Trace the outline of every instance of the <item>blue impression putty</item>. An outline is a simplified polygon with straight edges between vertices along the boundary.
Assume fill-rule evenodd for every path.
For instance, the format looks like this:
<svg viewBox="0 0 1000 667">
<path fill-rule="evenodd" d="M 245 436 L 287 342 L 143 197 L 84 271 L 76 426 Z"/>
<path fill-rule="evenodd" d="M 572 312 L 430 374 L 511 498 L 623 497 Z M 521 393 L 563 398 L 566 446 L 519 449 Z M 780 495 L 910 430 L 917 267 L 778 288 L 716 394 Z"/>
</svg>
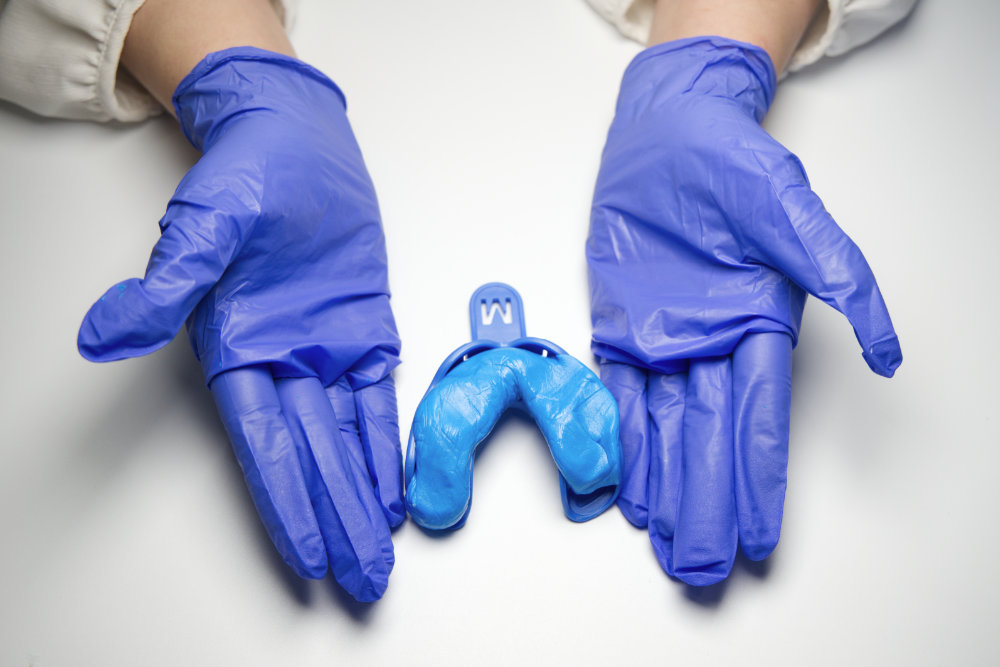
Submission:
<svg viewBox="0 0 1000 667">
<path fill-rule="evenodd" d="M 617 498 L 622 467 L 618 409 L 612 396 L 593 372 L 551 341 L 526 336 L 522 301 L 516 289 L 502 283 L 487 283 L 474 292 L 469 305 L 472 341 L 456 349 L 440 366 L 417 409 L 411 429 L 405 465 L 406 508 L 417 524 L 434 531 L 462 527 L 471 507 L 473 465 L 476 448 L 484 441 L 502 415 L 513 405 L 530 413 L 546 440 L 558 470 L 565 516 L 574 521 L 586 521 L 605 511 Z"/>
</svg>

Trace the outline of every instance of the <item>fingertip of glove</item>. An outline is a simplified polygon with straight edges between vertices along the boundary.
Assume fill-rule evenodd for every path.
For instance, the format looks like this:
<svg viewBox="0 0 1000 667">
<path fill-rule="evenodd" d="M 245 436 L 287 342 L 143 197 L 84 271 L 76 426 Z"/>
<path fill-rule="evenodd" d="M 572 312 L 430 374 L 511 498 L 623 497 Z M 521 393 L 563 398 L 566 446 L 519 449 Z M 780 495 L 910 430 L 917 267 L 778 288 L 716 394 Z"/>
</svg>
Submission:
<svg viewBox="0 0 1000 667">
<path fill-rule="evenodd" d="M 134 345 L 118 340 L 103 338 L 96 332 L 96 328 L 86 320 L 78 333 L 77 342 L 77 348 L 80 355 L 85 359 L 92 362 L 101 363 L 116 361 L 147 355 L 160 349 L 168 344 L 172 338 L 164 340 L 157 340 L 149 344 L 141 345 Z M 90 331 L 85 330 L 89 325 Z"/>
<path fill-rule="evenodd" d="M 637 528 L 646 528 L 648 523 L 648 508 L 634 502 L 622 495 L 619 495 L 617 502 L 619 509 L 628 522 Z"/>
<path fill-rule="evenodd" d="M 107 345 L 103 343 L 102 337 L 93 321 L 93 314 L 99 303 L 94 304 L 85 316 L 79 328 L 76 341 L 79 354 L 85 359 L 92 362 L 99 362 L 110 361 Z"/>
<path fill-rule="evenodd" d="M 275 526 L 265 521 L 269 533 L 284 561 L 300 578 L 316 580 L 325 578 L 329 571 L 329 562 L 325 546 L 321 537 L 317 534 L 308 535 L 303 538 L 295 539 L 288 537 L 284 539 L 278 539 L 278 535 L 283 533 L 283 529 L 274 530 Z"/>
<path fill-rule="evenodd" d="M 672 575 L 673 576 L 684 583 L 696 587 L 707 587 L 718 583 L 724 580 L 728 577 L 730 570 L 727 568 L 714 568 L 700 569 L 677 568 Z"/>
<path fill-rule="evenodd" d="M 105 357 L 101 352 L 99 347 L 93 344 L 85 335 L 82 328 L 77 337 L 77 349 L 79 354 L 87 361 L 98 363 L 112 360 Z"/>
<path fill-rule="evenodd" d="M 741 536 L 740 539 L 740 549 L 746 557 L 753 561 L 762 561 L 773 553 L 778 544 L 779 531 L 776 529 L 765 535 L 759 535 L 755 540 L 748 540 Z"/>
<path fill-rule="evenodd" d="M 311 562 L 307 562 L 301 559 L 287 556 L 284 559 L 287 565 L 302 579 L 319 580 L 324 578 L 330 569 L 324 553 L 322 558 Z"/>
<path fill-rule="evenodd" d="M 301 566 L 295 569 L 296 573 L 303 579 L 319 580 L 324 579 L 328 572 L 328 567 L 325 561 L 322 565 L 306 566 Z"/>
<path fill-rule="evenodd" d="M 394 555 L 390 545 L 387 550 L 384 544 L 381 557 L 375 556 L 371 561 L 360 563 L 360 568 L 354 568 L 345 576 L 337 579 L 340 584 L 357 602 L 368 603 L 381 599 L 387 589 L 389 577 L 394 565 Z"/>
<path fill-rule="evenodd" d="M 400 501 L 398 506 L 394 503 L 389 506 L 383 506 L 383 512 L 388 523 L 391 529 L 397 528 L 405 521 L 407 514 Z"/>
<path fill-rule="evenodd" d="M 114 361 L 130 357 L 118 346 L 104 341 L 88 316 L 81 325 L 77 338 L 77 348 L 80 355 L 88 361 L 98 363 Z"/>
<path fill-rule="evenodd" d="M 356 589 L 347 591 L 359 602 L 364 603 L 371 603 L 377 601 L 382 598 L 388 586 L 388 574 L 369 577 L 364 578 Z"/>
<path fill-rule="evenodd" d="M 665 539 L 659 536 L 655 536 L 651 533 L 650 538 L 655 557 L 663 570 L 670 576 L 675 576 L 672 558 L 673 540 L 669 538 Z"/>
<path fill-rule="evenodd" d="M 902 362 L 902 355 L 898 337 L 894 335 L 890 338 L 881 340 L 871 345 L 864 351 L 863 356 L 873 372 L 890 379 Z"/>
<path fill-rule="evenodd" d="M 741 542 L 740 547 L 742 552 L 749 560 L 757 562 L 765 559 L 770 556 L 773 552 L 777 545 L 777 540 L 770 542 L 754 544 L 748 544 Z"/>
<path fill-rule="evenodd" d="M 143 300 L 132 296 L 139 292 L 134 286 L 139 283 L 134 278 L 110 288 L 98 301 L 93 304 L 84 317 L 77 334 L 77 349 L 82 357 L 91 362 L 109 362 L 146 355 L 156 351 L 167 345 L 174 337 L 179 327 L 172 328 L 172 322 L 164 321 L 142 306 Z"/>
</svg>

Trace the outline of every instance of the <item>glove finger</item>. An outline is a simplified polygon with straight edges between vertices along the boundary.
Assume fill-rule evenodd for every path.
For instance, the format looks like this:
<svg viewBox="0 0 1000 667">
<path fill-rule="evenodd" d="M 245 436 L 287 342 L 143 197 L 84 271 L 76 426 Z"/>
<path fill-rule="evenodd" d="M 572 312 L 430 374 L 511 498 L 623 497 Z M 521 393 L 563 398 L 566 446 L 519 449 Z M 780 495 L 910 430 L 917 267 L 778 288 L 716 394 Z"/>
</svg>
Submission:
<svg viewBox="0 0 1000 667">
<path fill-rule="evenodd" d="M 324 577 L 328 568 L 326 549 L 308 493 L 293 438 L 288 429 L 270 371 L 260 368 L 242 368 L 223 373 L 214 378 L 210 387 L 257 510 L 274 545 L 286 563 L 301 577 L 318 579 Z"/>
<path fill-rule="evenodd" d="M 733 401 L 735 452 L 735 485 L 740 544 L 744 553 L 752 560 L 761 560 L 769 555 L 778 543 L 786 487 L 792 374 L 792 341 L 786 334 L 763 333 L 746 335 L 733 353 Z"/>
<path fill-rule="evenodd" d="M 372 485 L 389 525 L 396 528 L 406 517 L 402 496 L 402 459 L 399 433 L 395 386 L 391 376 L 387 376 L 380 381 L 351 392 L 348 384 L 339 382 L 327 388 L 327 393 L 343 427 L 344 419 L 342 412 L 350 408 L 342 396 L 345 392 L 352 398 L 356 417 L 356 430 Z"/>
<path fill-rule="evenodd" d="M 78 348 L 82 356 L 91 361 L 111 361 L 148 354 L 164 346 L 173 339 L 193 309 L 218 280 L 234 256 L 239 242 L 235 227 L 227 214 L 195 204 L 182 203 L 175 198 L 161 223 L 164 232 L 154 245 L 144 279 L 131 278 L 110 288 L 88 311 L 78 332 Z"/>
<path fill-rule="evenodd" d="M 676 577 L 689 584 L 699 586 L 714 584 L 728 576 L 735 557 L 738 538 L 734 489 L 732 407 L 732 370 L 730 357 L 716 358 L 692 361 L 688 376 L 683 429 L 682 482 L 674 542 L 673 561 Z"/>
<path fill-rule="evenodd" d="M 863 350 L 863 357 L 874 372 L 890 378 L 902 361 L 902 353 L 887 308 L 870 267 L 860 249 L 836 223 L 824 207 L 819 197 L 809 188 L 800 165 L 797 176 L 791 163 L 785 163 L 785 170 L 792 170 L 792 175 L 784 174 L 787 185 L 777 192 L 783 211 L 775 214 L 787 216 L 791 228 L 774 227 L 768 234 L 773 238 L 758 240 L 766 256 L 765 261 L 775 267 L 804 289 L 835 308 L 847 317 Z"/>
<path fill-rule="evenodd" d="M 599 377 L 614 397 L 618 405 L 620 421 L 620 435 L 623 458 L 622 482 L 617 503 L 620 510 L 627 520 L 637 527 L 642 528 L 647 526 L 649 508 L 648 485 L 650 470 L 650 448 L 649 415 L 647 411 L 647 371 L 625 364 L 601 360 Z"/>
<path fill-rule="evenodd" d="M 667 574 L 674 575 L 673 556 L 673 546 L 682 482 L 682 455 L 685 396 L 687 387 L 687 373 L 678 373 L 669 375 L 654 374 L 649 378 L 648 391 L 648 404 L 650 427 L 649 513 L 648 530 L 651 543 L 658 560 Z"/>
<path fill-rule="evenodd" d="M 373 490 L 355 430 L 350 430 L 354 417 L 344 417 L 349 431 L 345 434 L 319 378 L 285 378 L 276 381 L 278 396 L 299 450 L 310 494 L 325 542 L 331 569 L 338 583 L 358 601 L 367 602 L 379 599 L 386 589 L 394 558 L 389 528 Z M 353 415 L 353 400 L 350 404 L 346 414 Z"/>
</svg>

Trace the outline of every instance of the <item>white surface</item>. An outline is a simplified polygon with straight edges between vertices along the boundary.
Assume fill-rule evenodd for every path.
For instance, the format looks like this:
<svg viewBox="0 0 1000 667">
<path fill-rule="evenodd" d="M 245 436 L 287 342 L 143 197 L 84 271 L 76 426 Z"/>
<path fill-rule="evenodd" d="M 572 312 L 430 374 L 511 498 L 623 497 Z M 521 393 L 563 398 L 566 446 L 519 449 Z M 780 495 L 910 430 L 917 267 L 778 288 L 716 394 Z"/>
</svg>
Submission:
<svg viewBox="0 0 1000 667">
<path fill-rule="evenodd" d="M 298 582 L 273 555 L 184 338 L 152 357 L 108 365 L 90 365 L 75 353 L 76 327 L 91 302 L 113 281 L 142 273 L 164 204 L 195 155 L 168 118 L 129 128 L 41 120 L 9 107 L 0 108 L 0 276 L 3 292 L 0 500 L 0 665 L 636 664 L 990 664 L 996 661 L 1000 459 L 997 248 L 1000 236 L 996 213 L 1000 58 L 993 46 L 1000 5 L 925 1 L 908 22 L 867 48 L 786 80 L 767 121 L 768 129 L 801 157 L 828 208 L 864 250 L 880 281 L 903 346 L 905 362 L 891 382 L 868 372 L 846 320 L 811 300 L 796 357 L 790 480 L 781 545 L 763 566 L 739 560 L 729 582 L 709 590 L 690 590 L 663 575 L 645 538 L 614 510 L 583 526 L 562 518 L 554 467 L 532 424 L 512 419 L 477 460 L 474 506 L 466 527 L 445 540 L 430 539 L 410 522 L 395 533 L 397 563 L 386 598 L 369 608 L 350 603 L 332 582 Z M 531 334 L 548 337 L 590 363 L 584 245 L 592 186 L 621 71 L 637 51 L 577 0 L 544 2 L 326 3 L 304 2 L 294 39 L 301 56 L 332 75 L 348 94 L 350 115 L 379 192 L 388 240 L 395 311 L 405 347 L 397 377 L 403 433 L 437 364 L 468 337 L 466 300 L 479 283 L 502 279 L 522 291 Z"/>
</svg>

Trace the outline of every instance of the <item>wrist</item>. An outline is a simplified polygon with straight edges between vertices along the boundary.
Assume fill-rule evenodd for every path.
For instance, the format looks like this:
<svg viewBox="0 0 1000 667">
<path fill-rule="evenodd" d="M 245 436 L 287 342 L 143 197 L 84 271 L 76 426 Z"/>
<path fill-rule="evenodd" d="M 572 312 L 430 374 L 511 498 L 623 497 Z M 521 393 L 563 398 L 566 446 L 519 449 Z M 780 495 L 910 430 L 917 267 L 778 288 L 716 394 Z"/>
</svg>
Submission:
<svg viewBox="0 0 1000 667">
<path fill-rule="evenodd" d="M 191 70 L 209 54 L 233 47 L 252 46 L 291 56 L 294 52 L 277 15 L 267 0 L 146 0 L 134 16 L 122 50 L 121 63 L 169 112 L 175 113 L 170 99 L 180 83 Z"/>
<path fill-rule="evenodd" d="M 708 35 L 716 35 L 758 46 L 767 52 L 778 74 L 784 70 L 813 17 L 821 0 L 742 0 L 736 3 L 725 0 L 657 0 L 649 40 L 649 46 L 680 39 Z"/>
<path fill-rule="evenodd" d="M 758 122 L 762 120 L 774 97 L 778 85 L 774 65 L 765 50 L 756 45 L 718 36 L 701 36 L 679 39 L 649 47 L 634 58 L 624 73 L 618 103 L 619 108 L 673 107 L 671 101 L 688 95 L 699 95 L 709 100 L 730 99 Z M 649 101 L 639 101 L 648 97 Z"/>
<path fill-rule="evenodd" d="M 273 119 L 299 117 L 297 122 L 309 125 L 313 120 L 302 121 L 301 116 L 318 110 L 325 115 L 339 111 L 342 116 L 346 108 L 346 100 L 340 88 L 322 72 L 295 57 L 250 46 L 239 46 L 208 54 L 180 81 L 172 97 L 173 108 L 186 137 L 198 150 L 206 150 L 229 120 L 244 117 L 249 112 L 268 111 Z"/>
</svg>

